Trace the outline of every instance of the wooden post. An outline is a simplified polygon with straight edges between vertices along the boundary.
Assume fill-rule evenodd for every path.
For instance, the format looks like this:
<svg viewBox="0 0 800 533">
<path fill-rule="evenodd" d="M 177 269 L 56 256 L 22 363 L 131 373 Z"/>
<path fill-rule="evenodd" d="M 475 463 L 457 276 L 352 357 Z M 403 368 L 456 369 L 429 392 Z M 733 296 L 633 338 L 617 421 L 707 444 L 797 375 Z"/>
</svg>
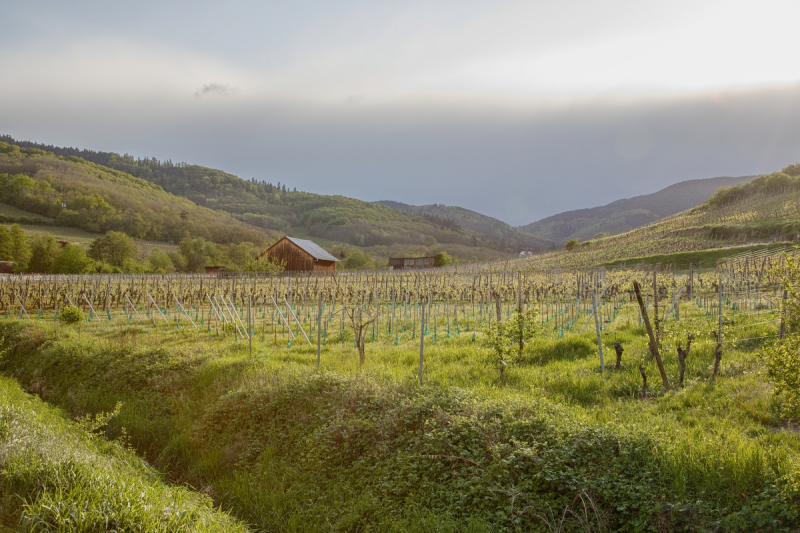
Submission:
<svg viewBox="0 0 800 533">
<path fill-rule="evenodd" d="M 722 342 L 722 290 L 723 289 L 721 276 L 719 279 L 718 290 L 719 293 L 718 298 L 718 331 L 717 342 L 721 344 Z"/>
<path fill-rule="evenodd" d="M 597 341 L 598 345 L 601 367 L 601 372 L 604 372 L 604 362 L 602 346 L 602 339 L 600 330 L 599 321 L 597 310 L 597 303 L 596 286 L 592 291 L 593 301 L 594 318 L 596 329 Z"/>
<path fill-rule="evenodd" d="M 689 277 L 689 300 L 693 300 L 693 266 L 690 262 Z"/>
<path fill-rule="evenodd" d="M 421 322 L 420 337 L 420 348 L 419 371 L 419 382 L 421 386 L 423 382 L 423 373 L 424 351 L 424 345 L 425 323 L 425 300 L 423 299 L 421 307 L 421 317 L 420 324 Z"/>
<path fill-rule="evenodd" d="M 248 321 L 247 328 L 248 326 L 249 350 L 249 352 L 251 359 L 253 355 L 252 336 L 253 338 L 252 317 L 252 294 L 248 294 L 248 313 L 247 317 Z"/>
<path fill-rule="evenodd" d="M 322 321 L 321 323 L 322 315 L 322 295 L 320 291 L 319 298 L 318 313 L 317 336 L 317 367 L 321 366 L 320 365 L 321 355 L 321 337 Z"/>
<path fill-rule="evenodd" d="M 649 337 L 651 353 L 655 357 L 658 368 L 661 375 L 663 385 L 665 390 L 667 391 L 671 390 L 661 357 L 658 350 L 658 346 L 647 313 L 646 308 L 641 295 L 641 290 L 637 281 L 634 281 L 634 289 L 646 329 Z"/>
<path fill-rule="evenodd" d="M 787 290 L 784 290 L 783 293 L 781 313 L 781 317 L 780 328 L 779 334 L 780 340 L 783 340 L 785 336 L 785 331 L 786 327 L 785 322 L 786 308 L 786 304 L 788 293 L 787 295 Z"/>
</svg>

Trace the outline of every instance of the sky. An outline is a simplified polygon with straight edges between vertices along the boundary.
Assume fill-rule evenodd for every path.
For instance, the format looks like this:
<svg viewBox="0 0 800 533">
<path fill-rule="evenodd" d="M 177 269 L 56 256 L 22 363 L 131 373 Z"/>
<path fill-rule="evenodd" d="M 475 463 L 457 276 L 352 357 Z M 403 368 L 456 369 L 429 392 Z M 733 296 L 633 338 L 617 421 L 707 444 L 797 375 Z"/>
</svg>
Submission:
<svg viewBox="0 0 800 533">
<path fill-rule="evenodd" d="M 4 2 L 0 11 L 0 132 L 19 139 L 198 164 L 315 193 L 344 195 L 371 201 L 387 199 L 419 205 L 433 203 L 460 205 L 519 226 L 563 211 L 605 204 L 620 198 L 646 194 L 687 179 L 767 173 L 800 161 L 800 76 L 796 57 L 800 47 L 800 0 L 724 1 L 573 0 L 551 1 L 309 1 L 51 1 Z"/>
</svg>

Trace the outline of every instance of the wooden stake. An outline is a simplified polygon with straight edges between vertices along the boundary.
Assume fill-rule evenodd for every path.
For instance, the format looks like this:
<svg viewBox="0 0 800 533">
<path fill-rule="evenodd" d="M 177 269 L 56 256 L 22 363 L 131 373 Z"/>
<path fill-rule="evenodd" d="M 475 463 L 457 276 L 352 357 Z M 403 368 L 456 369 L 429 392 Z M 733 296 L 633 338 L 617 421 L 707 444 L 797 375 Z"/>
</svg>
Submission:
<svg viewBox="0 0 800 533">
<path fill-rule="evenodd" d="M 658 368 L 661 375 L 663 386 L 666 392 L 667 391 L 671 390 L 661 357 L 658 350 L 658 346 L 649 319 L 641 294 L 641 289 L 637 281 L 633 281 L 634 289 L 646 329 L 649 337 L 651 354 L 655 357 Z"/>
</svg>

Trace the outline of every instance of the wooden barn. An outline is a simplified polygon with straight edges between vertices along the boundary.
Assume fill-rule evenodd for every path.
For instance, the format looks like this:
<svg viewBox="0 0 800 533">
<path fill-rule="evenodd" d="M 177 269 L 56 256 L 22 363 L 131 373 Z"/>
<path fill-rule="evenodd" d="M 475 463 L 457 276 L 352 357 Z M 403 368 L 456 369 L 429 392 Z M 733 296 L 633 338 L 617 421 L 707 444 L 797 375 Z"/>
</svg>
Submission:
<svg viewBox="0 0 800 533">
<path fill-rule="evenodd" d="M 290 272 L 300 271 L 305 272 L 334 272 L 338 259 L 310 240 L 287 237 L 281 239 L 261 254 L 259 258 L 267 257 L 271 262 L 282 265 L 285 271 Z"/>
<path fill-rule="evenodd" d="M 14 269 L 14 263 L 10 261 L 0 261 L 0 274 L 9 274 L 13 273 Z"/>
<path fill-rule="evenodd" d="M 393 270 L 400 270 L 419 269 L 434 268 L 435 264 L 435 259 L 433 255 L 428 257 L 404 258 L 389 258 L 389 267 Z"/>
</svg>

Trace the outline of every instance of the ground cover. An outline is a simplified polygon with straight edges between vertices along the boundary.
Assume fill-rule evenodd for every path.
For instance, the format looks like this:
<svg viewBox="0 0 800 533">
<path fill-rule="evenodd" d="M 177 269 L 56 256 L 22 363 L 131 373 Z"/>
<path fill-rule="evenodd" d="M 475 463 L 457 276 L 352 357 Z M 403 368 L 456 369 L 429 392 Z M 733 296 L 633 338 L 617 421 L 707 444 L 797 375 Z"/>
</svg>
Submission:
<svg viewBox="0 0 800 533">
<path fill-rule="evenodd" d="M 500 376 L 496 357 L 481 331 L 426 336 L 423 384 L 418 384 L 419 344 L 395 343 L 395 335 L 367 339 L 365 365 L 359 365 L 351 331 L 327 338 L 317 369 L 315 348 L 299 341 L 290 346 L 256 335 L 254 355 L 234 332 L 198 332 L 194 329 L 101 321 L 71 327 L 47 320 L 0 319 L 3 352 L 0 368 L 32 391 L 76 416 L 107 411 L 122 401 L 121 413 L 109 423 L 108 437 L 117 438 L 124 428 L 135 450 L 174 481 L 184 482 L 207 494 L 256 531 L 556 531 L 565 508 L 573 511 L 565 530 L 698 531 L 790 531 L 798 526 L 798 488 L 800 484 L 800 437 L 780 420 L 759 355 L 760 346 L 776 333 L 776 314 L 753 307 L 746 313 L 725 303 L 724 354 L 717 378 L 713 377 L 716 320 L 702 302 L 688 302 L 661 324 L 664 360 L 674 391 L 663 393 L 635 306 L 627 302 L 610 314 L 602 332 L 607 370 L 601 373 L 594 330 L 565 332 L 551 323 L 539 324 L 535 337 Z M 688 359 L 684 386 L 678 386 L 677 343 L 684 344 L 687 332 L 696 334 Z M 613 343 L 619 341 L 625 348 L 620 369 L 613 368 Z M 649 387 L 643 394 L 639 364 L 648 375 Z"/>
<path fill-rule="evenodd" d="M 54 531 L 205 532 L 244 532 L 246 528 L 229 516 L 213 509 L 210 498 L 184 488 L 167 485 L 159 474 L 122 445 L 108 441 L 97 433 L 107 419 L 102 416 L 85 419 L 79 424 L 69 421 L 63 412 L 22 391 L 19 384 L 3 376 L 0 380 L 0 524 L 14 531 Z"/>
</svg>

